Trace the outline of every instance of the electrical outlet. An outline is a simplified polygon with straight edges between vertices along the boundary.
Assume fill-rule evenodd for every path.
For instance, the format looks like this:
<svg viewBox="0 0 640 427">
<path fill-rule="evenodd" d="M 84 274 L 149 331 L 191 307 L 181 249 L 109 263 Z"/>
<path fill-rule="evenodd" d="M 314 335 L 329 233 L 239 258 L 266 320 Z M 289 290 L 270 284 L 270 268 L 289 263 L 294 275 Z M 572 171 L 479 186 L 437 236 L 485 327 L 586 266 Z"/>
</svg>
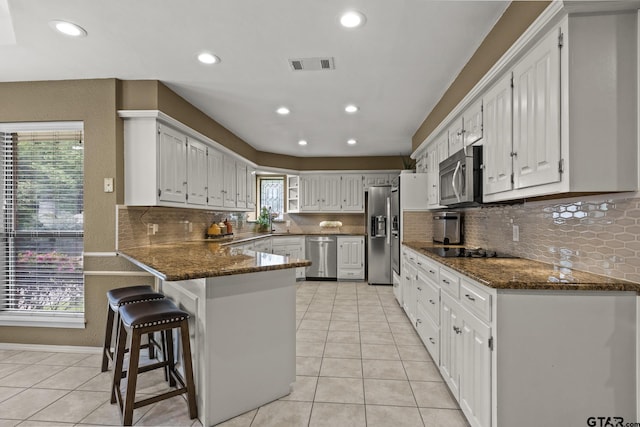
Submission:
<svg viewBox="0 0 640 427">
<path fill-rule="evenodd" d="M 513 224 L 513 241 L 515 242 L 519 242 L 519 226 L 515 224 Z"/>
<path fill-rule="evenodd" d="M 159 229 L 158 224 L 147 224 L 147 235 L 150 236 L 155 235 L 158 231 Z"/>
<path fill-rule="evenodd" d="M 114 179 L 112 178 L 104 178 L 104 185 L 103 183 L 105 193 L 112 193 L 114 190 Z"/>
</svg>

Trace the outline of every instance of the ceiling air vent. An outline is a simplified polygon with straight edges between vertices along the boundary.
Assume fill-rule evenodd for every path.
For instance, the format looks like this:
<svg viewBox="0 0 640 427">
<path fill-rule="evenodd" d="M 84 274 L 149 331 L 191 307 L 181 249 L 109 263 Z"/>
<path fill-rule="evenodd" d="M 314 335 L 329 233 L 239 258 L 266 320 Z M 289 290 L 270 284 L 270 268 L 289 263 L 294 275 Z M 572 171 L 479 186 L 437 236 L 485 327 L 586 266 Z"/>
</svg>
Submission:
<svg viewBox="0 0 640 427">
<path fill-rule="evenodd" d="M 326 70 L 330 70 L 334 69 L 334 57 L 326 57 L 324 58 L 316 57 L 313 58 L 301 58 L 289 59 L 289 63 L 291 67 L 294 71 L 307 71 Z"/>
</svg>

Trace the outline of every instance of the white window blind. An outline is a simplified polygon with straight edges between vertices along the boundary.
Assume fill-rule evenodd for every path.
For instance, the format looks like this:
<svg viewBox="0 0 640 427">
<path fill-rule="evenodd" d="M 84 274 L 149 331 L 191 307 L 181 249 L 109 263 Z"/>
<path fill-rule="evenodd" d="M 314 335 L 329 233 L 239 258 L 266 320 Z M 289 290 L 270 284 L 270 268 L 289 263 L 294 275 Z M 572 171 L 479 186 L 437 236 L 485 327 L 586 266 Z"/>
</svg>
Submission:
<svg viewBox="0 0 640 427">
<path fill-rule="evenodd" d="M 60 123 L 48 128 L 46 123 L 30 126 L 15 124 L 13 129 L 3 125 L 0 129 L 2 160 L 2 288 L 0 294 L 0 308 L 3 314 L 59 316 L 84 316 L 84 285 L 82 260 L 83 248 L 83 132 L 81 123 L 73 122 L 68 124 Z"/>
</svg>

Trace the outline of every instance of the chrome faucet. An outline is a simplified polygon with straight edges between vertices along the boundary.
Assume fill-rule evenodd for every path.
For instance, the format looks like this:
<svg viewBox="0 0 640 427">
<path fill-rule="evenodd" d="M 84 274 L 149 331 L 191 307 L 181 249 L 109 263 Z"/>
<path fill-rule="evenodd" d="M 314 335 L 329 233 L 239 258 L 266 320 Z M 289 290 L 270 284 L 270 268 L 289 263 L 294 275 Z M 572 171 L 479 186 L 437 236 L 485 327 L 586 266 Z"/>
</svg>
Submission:
<svg viewBox="0 0 640 427">
<path fill-rule="evenodd" d="M 270 205 L 268 208 L 269 227 L 269 231 L 272 232 L 276 231 L 273 228 L 273 218 L 272 209 Z"/>
</svg>

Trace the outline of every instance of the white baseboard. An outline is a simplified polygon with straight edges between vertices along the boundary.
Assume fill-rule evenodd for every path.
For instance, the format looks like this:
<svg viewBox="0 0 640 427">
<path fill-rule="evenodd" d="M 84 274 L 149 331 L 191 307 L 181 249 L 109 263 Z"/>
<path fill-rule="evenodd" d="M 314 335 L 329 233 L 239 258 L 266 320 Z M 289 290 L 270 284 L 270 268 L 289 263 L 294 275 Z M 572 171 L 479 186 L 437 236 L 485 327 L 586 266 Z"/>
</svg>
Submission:
<svg viewBox="0 0 640 427">
<path fill-rule="evenodd" d="M 102 347 L 76 346 L 51 345 L 37 344 L 6 343 L 0 343 L 0 350 L 10 350 L 33 351 L 58 352 L 63 353 L 77 353 L 96 354 L 100 354 Z"/>
</svg>

